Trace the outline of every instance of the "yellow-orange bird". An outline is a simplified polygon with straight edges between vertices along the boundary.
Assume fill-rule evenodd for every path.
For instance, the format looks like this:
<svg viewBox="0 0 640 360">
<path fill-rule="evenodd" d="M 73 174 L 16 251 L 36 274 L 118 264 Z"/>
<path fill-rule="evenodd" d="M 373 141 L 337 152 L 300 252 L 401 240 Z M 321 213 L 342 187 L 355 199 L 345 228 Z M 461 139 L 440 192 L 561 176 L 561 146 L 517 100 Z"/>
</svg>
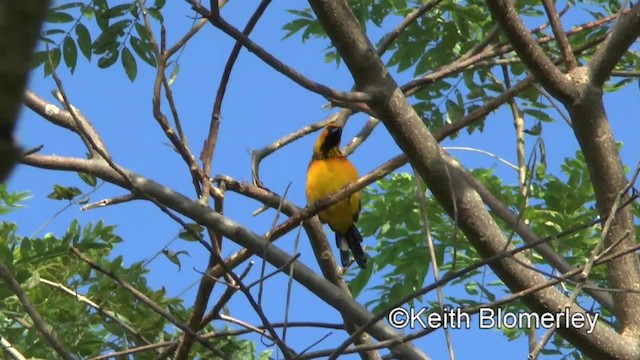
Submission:
<svg viewBox="0 0 640 360">
<path fill-rule="evenodd" d="M 329 124 L 321 133 L 314 146 L 312 158 L 307 171 L 306 195 L 308 203 L 312 204 L 320 199 L 338 191 L 349 183 L 356 181 L 359 177 L 357 170 L 354 166 L 342 153 L 339 148 L 342 131 L 341 127 Z M 361 207 L 360 200 L 360 194 L 356 192 L 347 198 L 322 211 L 318 214 L 321 221 L 328 224 L 335 233 L 336 245 L 340 252 L 342 266 L 346 267 L 349 263 L 351 252 L 360 268 L 366 268 L 367 258 L 361 245 L 363 239 L 355 224 L 358 220 Z"/>
</svg>

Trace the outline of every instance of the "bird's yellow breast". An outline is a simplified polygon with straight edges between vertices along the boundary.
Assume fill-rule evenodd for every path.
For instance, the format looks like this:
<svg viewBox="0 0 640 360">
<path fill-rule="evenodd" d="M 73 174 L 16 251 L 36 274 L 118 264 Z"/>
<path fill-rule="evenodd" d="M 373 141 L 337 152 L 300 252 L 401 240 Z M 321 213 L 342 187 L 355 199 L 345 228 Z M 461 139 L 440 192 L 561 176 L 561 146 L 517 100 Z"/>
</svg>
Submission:
<svg viewBox="0 0 640 360">
<path fill-rule="evenodd" d="M 356 181 L 359 177 L 357 170 L 346 158 L 339 157 L 311 161 L 307 173 L 307 179 L 306 190 L 307 202 L 311 204 L 328 195 L 336 192 L 349 183 Z M 360 210 L 360 197 L 359 193 L 354 193 L 348 198 L 341 201 L 329 208 L 319 213 L 320 219 L 324 222 L 328 223 L 333 230 L 344 234 L 354 222 Z"/>
</svg>

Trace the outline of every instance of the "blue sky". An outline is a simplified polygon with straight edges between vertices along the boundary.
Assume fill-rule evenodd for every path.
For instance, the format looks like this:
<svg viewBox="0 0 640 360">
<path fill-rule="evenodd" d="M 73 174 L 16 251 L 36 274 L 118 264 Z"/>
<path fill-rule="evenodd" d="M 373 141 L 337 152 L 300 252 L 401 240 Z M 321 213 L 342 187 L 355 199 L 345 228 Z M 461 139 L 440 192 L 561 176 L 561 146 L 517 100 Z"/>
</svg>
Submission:
<svg viewBox="0 0 640 360">
<path fill-rule="evenodd" d="M 91 65 L 82 59 L 73 76 L 62 64 L 58 70 L 70 100 L 93 123 L 118 164 L 195 198 L 187 168 L 172 148 L 151 114 L 151 100 L 155 70 L 138 61 L 138 77 L 133 84 L 126 77 L 119 62 L 108 70 L 98 69 L 95 56 Z M 263 63 L 252 54 L 242 50 L 231 78 L 223 106 L 219 137 L 212 169 L 213 174 L 224 174 L 241 181 L 251 181 L 250 151 L 265 146 L 305 125 L 321 120 L 333 113 L 320 107 L 327 102 L 321 96 L 308 92 Z M 193 152 L 198 157 L 208 129 L 213 102 L 221 73 L 234 41 L 208 24 L 189 44 L 180 60 L 180 72 L 172 87 L 184 129 Z M 112 254 L 124 256 L 125 264 L 152 258 L 179 230 L 179 226 L 150 203 L 134 202 L 85 212 L 74 206 L 62 213 L 39 234 L 64 232 L 71 220 L 77 218 L 83 223 L 101 220 L 118 225 L 117 233 L 126 240 Z M 298 35 L 283 41 L 282 25 L 292 19 L 285 9 L 302 7 L 303 3 L 295 1 L 273 1 L 252 35 L 252 39 L 283 61 L 312 79 L 341 90 L 348 90 L 353 84 L 346 67 L 325 63 L 323 59 L 324 40 L 313 40 L 302 45 Z M 67 203 L 46 199 L 54 183 L 89 190 L 75 173 L 54 172 L 19 166 L 10 180 L 10 190 L 30 190 L 32 197 L 24 208 L 7 217 L 17 222 L 22 235 L 29 236 Z M 301 206 L 305 205 L 304 190 L 305 173 L 315 133 L 285 147 L 262 162 L 261 179 L 269 188 L 281 194 L 291 182 L 288 199 Z M 169 249 L 189 251 L 189 257 L 182 257 L 182 271 L 161 255 L 150 263 L 150 286 L 166 286 L 169 296 L 181 293 L 200 277 L 194 268 L 203 271 L 207 261 L 207 251 L 194 243 L 176 240 Z M 85 152 L 81 141 L 74 134 L 49 124 L 24 108 L 18 127 L 18 139 L 27 148 L 43 144 L 42 153 L 83 157 Z M 526 338 L 508 342 L 498 330 L 452 330 L 453 345 L 458 359 L 494 358 L 497 348 L 505 356 L 525 356 L 527 349 Z M 617 139 L 625 144 L 621 155 L 628 166 L 634 166 L 640 157 L 635 121 L 628 115 L 638 111 L 638 86 L 633 84 L 624 90 L 606 97 L 607 110 Z M 488 116 L 484 133 L 466 136 L 464 132 L 454 141 L 445 141 L 444 145 L 477 147 L 516 163 L 512 121 L 508 109 L 504 108 Z M 351 158 L 363 175 L 400 152 L 381 124 Z M 289 321 L 310 320 L 340 323 L 339 314 L 298 285 L 293 287 Z M 557 172 L 562 159 L 575 153 L 578 145 L 569 128 L 556 114 L 557 122 L 545 125 L 544 132 L 550 171 Z M 260 204 L 228 191 L 226 196 L 225 215 L 258 233 L 269 231 L 275 211 L 267 211 L 254 218 L 251 214 Z M 164 10 L 168 44 L 172 44 L 191 27 L 193 14 L 185 2 L 169 0 Z M 272 322 L 280 322 L 284 318 L 286 277 L 281 275 L 266 282 L 264 309 Z M 517 174 L 494 159 L 480 154 L 454 151 L 467 168 L 494 167 L 505 183 L 517 183 Z M 242 28 L 258 2 L 231 1 L 221 12 L 230 23 Z M 443 332 L 439 331 L 415 343 L 433 359 L 448 358 Z M 287 341 L 300 351 L 325 335 L 327 331 L 288 330 Z M 29 88 L 55 104 L 50 92 L 56 86 L 51 78 L 44 79 L 41 67 L 31 77 Z M 260 322 L 241 295 L 236 295 L 230 303 L 231 315 L 251 323 Z M 344 133 L 343 144 L 360 130 L 367 117 L 360 115 L 349 120 Z M 301 261 L 314 269 L 318 268 L 304 234 L 300 242 Z M 123 190 L 107 184 L 91 197 L 92 201 L 124 194 Z M 326 349 L 339 344 L 345 337 L 345 333 L 335 332 L 312 350 Z M 368 34 L 375 42 L 399 20 L 390 18 L 382 29 L 370 28 Z M 276 242 L 283 250 L 294 251 L 294 231 Z M 226 239 L 223 251 L 227 256 L 239 248 Z M 568 19 L 571 23 L 585 20 L 587 15 L 578 11 Z M 376 294 L 366 291 L 357 299 L 363 304 Z M 191 302 L 197 290 L 193 286 L 184 296 L 187 303 Z M 446 288 L 445 294 L 462 295 L 461 289 Z M 254 267 L 248 279 L 258 278 L 260 265 Z M 409 79 L 409 72 L 397 76 L 399 84 Z M 223 288 L 218 287 L 212 298 L 216 299 Z M 97 36 L 96 28 L 91 25 L 93 39 Z M 424 300 L 437 299 L 434 292 Z M 264 347 L 255 336 L 259 350 Z M 375 239 L 364 239 L 371 246 Z"/>
</svg>

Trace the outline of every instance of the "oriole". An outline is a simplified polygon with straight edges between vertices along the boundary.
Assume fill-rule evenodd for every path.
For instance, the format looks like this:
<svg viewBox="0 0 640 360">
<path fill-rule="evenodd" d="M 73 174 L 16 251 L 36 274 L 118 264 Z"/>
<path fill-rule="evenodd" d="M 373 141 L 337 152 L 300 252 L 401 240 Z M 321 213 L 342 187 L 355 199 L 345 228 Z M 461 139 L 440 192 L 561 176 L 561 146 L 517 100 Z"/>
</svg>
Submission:
<svg viewBox="0 0 640 360">
<path fill-rule="evenodd" d="M 324 129 L 315 143 L 312 157 L 307 170 L 306 195 L 308 203 L 312 204 L 320 199 L 338 191 L 349 183 L 356 181 L 359 177 L 358 171 L 354 166 L 342 153 L 339 148 L 342 131 L 341 127 L 330 124 Z M 322 211 L 318 214 L 321 221 L 328 224 L 335 234 L 336 245 L 340 252 L 342 266 L 346 267 L 349 263 L 350 258 L 349 249 L 353 254 L 355 260 L 360 268 L 366 268 L 367 258 L 360 243 L 363 239 L 355 224 L 358 220 L 361 207 L 360 194 L 356 192 L 345 199 Z"/>
</svg>

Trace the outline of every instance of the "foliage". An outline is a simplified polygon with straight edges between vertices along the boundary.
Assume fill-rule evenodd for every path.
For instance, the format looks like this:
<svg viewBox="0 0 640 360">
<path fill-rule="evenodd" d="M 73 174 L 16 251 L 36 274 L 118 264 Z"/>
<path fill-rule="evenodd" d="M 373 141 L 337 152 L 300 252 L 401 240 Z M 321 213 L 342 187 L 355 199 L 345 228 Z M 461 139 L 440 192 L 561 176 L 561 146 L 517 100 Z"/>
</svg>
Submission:
<svg viewBox="0 0 640 360">
<path fill-rule="evenodd" d="M 161 341 L 176 341 L 178 335 L 170 330 L 171 323 L 130 293 L 121 290 L 111 279 L 93 270 L 69 251 L 70 245 L 76 248 L 103 268 L 112 271 L 148 297 L 164 310 L 179 318 L 187 319 L 191 309 L 184 306 L 182 298 L 168 297 L 164 288 L 152 289 L 147 283 L 148 270 L 143 262 L 137 262 L 127 266 L 122 256 L 113 257 L 111 251 L 124 240 L 116 234 L 116 225 L 106 225 L 102 222 L 81 224 L 75 219 L 61 237 L 48 232 L 42 238 L 19 236 L 17 224 L 6 221 L 0 222 L 0 259 L 7 264 L 37 310 L 48 324 L 55 324 L 56 335 L 79 359 Z M 18 349 L 27 350 L 31 358 L 51 358 L 56 357 L 48 343 L 39 335 L 18 299 L 9 288 L 2 286 L 0 290 L 0 333 L 13 341 L 12 345 Z M 211 340 L 214 346 L 241 359 L 257 359 L 254 342 L 227 336 Z M 0 214 L 5 214 L 20 207 L 27 196 L 27 192 L 8 192 L 5 184 L 0 184 Z M 192 353 L 196 356 L 210 356 L 208 350 L 198 344 Z M 136 359 L 152 359 L 155 352 L 146 352 L 136 355 Z M 216 330 L 209 324 L 203 331 L 210 332 Z M 267 359 L 269 352 L 262 352 L 260 359 Z M 57 184 L 56 190 L 64 188 Z"/>
<path fill-rule="evenodd" d="M 116 285 L 68 253 L 68 246 L 73 245 L 104 267 L 115 272 L 176 317 L 186 321 L 191 311 L 180 298 L 167 297 L 162 289 L 151 289 L 146 282 L 147 270 L 143 262 L 125 266 L 122 257 L 112 257 L 111 250 L 122 240 L 115 233 L 115 227 L 99 223 L 81 225 L 75 220 L 63 236 L 48 234 L 41 238 L 18 236 L 16 224 L 4 222 L 0 228 L 0 258 L 8 263 L 40 312 L 51 324 L 62 325 L 57 334 L 81 357 L 142 345 L 141 337 L 151 342 L 177 339 L 177 333 L 167 330 L 169 323 L 128 293 L 115 290 Z M 463 67 L 434 80 L 429 78 L 461 57 L 478 55 L 473 47 L 486 38 L 495 27 L 484 1 L 471 0 L 466 2 L 445 1 L 404 29 L 390 45 L 383 58 L 391 72 L 412 79 L 405 88 L 409 101 L 431 131 L 435 131 L 480 109 L 483 104 L 529 76 L 525 67 L 509 50 Z M 397 301 L 432 282 L 433 270 L 414 175 L 409 173 L 395 173 L 364 190 L 362 198 L 363 210 L 358 224 L 363 236 L 377 239 L 375 245 L 367 244 L 372 263 L 366 270 L 348 274 L 349 286 L 354 297 L 374 293 L 372 299 L 365 304 L 372 313 L 380 313 Z M 160 60 L 149 29 L 164 23 L 164 0 L 149 1 L 144 15 L 137 0 L 118 4 L 105 0 L 94 0 L 90 2 L 66 2 L 51 9 L 41 40 L 47 47 L 36 52 L 33 68 L 43 67 L 46 77 L 63 61 L 72 74 L 78 65 L 78 53 L 104 70 L 119 60 L 126 76 L 132 81 L 137 78 L 139 61 L 156 68 Z M 585 159 L 580 152 L 562 163 L 557 174 L 546 168 L 543 135 L 545 125 L 558 122 L 557 109 L 537 87 L 531 87 L 517 95 L 514 101 L 524 119 L 528 141 L 535 138 L 542 159 L 527 172 L 528 190 L 526 206 L 518 184 L 505 183 L 491 168 L 476 169 L 472 173 L 491 193 L 517 213 L 539 237 L 549 237 L 597 219 L 598 213 Z M 440 277 L 482 261 L 482 257 L 470 244 L 436 200 L 426 193 L 426 204 L 428 224 Z M 462 295 L 446 295 L 442 305 L 460 307 L 475 306 L 496 300 L 510 290 L 485 266 L 454 280 L 447 286 L 464 290 Z M 16 298 L 6 289 L 0 289 L 0 333 L 19 340 L 15 347 L 33 349 L 30 356 L 51 357 L 51 350 L 40 340 Z M 348 3 L 366 32 L 391 28 L 426 2 L 401 0 L 384 1 L 353 0 Z M 284 40 L 299 35 L 301 42 L 317 41 L 325 45 L 324 56 L 326 62 L 341 65 L 340 56 L 310 8 L 289 9 L 291 20 L 282 26 Z M 572 266 L 580 266 L 600 240 L 600 227 L 583 228 L 548 244 Z M 215 340 L 216 346 L 243 359 L 256 357 L 255 343 L 233 337 L 222 337 Z M 574 49 L 600 38 L 611 28 L 611 22 L 601 26 L 587 27 L 572 34 L 569 40 Z M 533 28 L 544 21 L 542 6 L 536 0 L 516 1 L 518 10 Z M 617 2 L 593 1 L 583 5 L 593 20 L 602 19 L 617 11 Z M 26 198 L 26 193 L 10 193 L 0 184 L 0 215 L 17 208 Z M 83 294 L 99 304 L 102 314 L 56 288 L 42 283 L 43 278 Z M 79 188 L 56 185 L 48 198 L 79 202 L 82 194 Z M 556 335 L 544 353 L 580 357 L 564 339 Z M 176 237 L 188 241 L 197 241 L 205 232 L 202 226 L 190 222 Z M 615 69 L 634 70 L 640 66 L 640 57 L 636 51 L 628 51 Z M 433 313 L 442 306 L 430 295 L 415 298 L 409 305 L 427 305 Z M 605 91 L 616 91 L 636 80 L 632 78 L 610 80 L 605 87 Z M 605 267 L 595 267 L 588 278 L 606 288 Z M 183 252 L 164 249 L 163 254 L 180 269 Z M 523 242 L 503 221 L 497 221 L 515 246 Z M 504 336 L 511 341 L 525 335 L 525 329 L 503 329 Z M 555 40 L 542 43 L 546 52 L 559 59 L 560 53 Z M 468 135 L 484 132 L 484 118 L 465 128 Z M 502 35 L 489 39 L 493 51 L 509 44 Z M 530 258 L 540 271 L 550 270 L 543 259 L 534 254 Z M 108 313 L 134 328 L 139 338 L 108 317 L 103 314 Z M 522 302 L 513 302 L 503 307 L 514 312 L 525 311 Z M 585 48 L 578 55 L 579 61 L 587 61 L 593 54 L 593 48 Z M 93 175 L 79 174 L 87 185 L 96 187 L 96 179 Z M 180 67 L 176 60 L 168 82 L 172 83 Z M 544 39 L 550 32 L 540 30 L 533 34 L 538 39 Z M 589 297 L 580 295 L 578 303 L 588 308 Z M 201 346 L 195 346 L 196 356 L 207 354 Z M 374 43 L 380 47 L 389 37 L 381 37 Z M 575 287 L 570 284 L 561 290 L 569 294 Z M 609 315 L 604 309 L 597 307 L 592 310 Z M 152 357 L 153 353 L 146 353 L 139 358 Z M 640 207 L 634 204 L 637 216 Z"/>
</svg>

